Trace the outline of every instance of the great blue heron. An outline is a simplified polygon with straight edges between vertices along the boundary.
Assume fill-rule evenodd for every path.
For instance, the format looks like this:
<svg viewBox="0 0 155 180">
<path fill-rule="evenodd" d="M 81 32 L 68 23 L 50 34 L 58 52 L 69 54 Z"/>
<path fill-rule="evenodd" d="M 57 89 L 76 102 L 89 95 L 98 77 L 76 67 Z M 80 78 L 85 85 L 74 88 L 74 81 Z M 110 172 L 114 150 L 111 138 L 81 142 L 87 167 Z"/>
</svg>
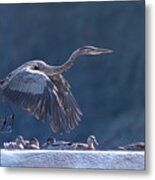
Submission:
<svg viewBox="0 0 155 180">
<path fill-rule="evenodd" d="M 76 127 L 81 119 L 82 112 L 81 112 L 75 99 L 71 92 L 69 83 L 66 81 L 62 75 L 62 73 L 66 72 L 74 63 L 77 57 L 81 55 L 95 55 L 111 53 L 113 51 L 108 49 L 103 49 L 92 46 L 85 46 L 78 49 L 73 52 L 69 58 L 63 65 L 55 66 L 51 66 L 47 64 L 41 60 L 33 60 L 25 63 L 16 69 L 11 72 L 5 79 L 0 81 L 0 90 L 5 97 L 13 103 L 30 112 L 38 119 L 45 121 L 50 118 L 52 119 L 51 123 L 51 127 L 54 132 L 61 132 L 65 131 L 68 132 L 72 129 Z"/>
</svg>

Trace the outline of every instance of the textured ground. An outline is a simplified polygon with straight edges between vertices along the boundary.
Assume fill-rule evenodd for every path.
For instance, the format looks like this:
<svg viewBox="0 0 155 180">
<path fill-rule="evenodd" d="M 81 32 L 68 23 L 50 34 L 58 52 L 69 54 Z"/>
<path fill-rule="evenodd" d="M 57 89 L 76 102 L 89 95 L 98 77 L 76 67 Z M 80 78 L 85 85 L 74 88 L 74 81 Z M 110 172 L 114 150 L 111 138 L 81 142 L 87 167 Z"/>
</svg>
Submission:
<svg viewBox="0 0 155 180">
<path fill-rule="evenodd" d="M 85 168 L 106 169 L 123 169 L 140 170 L 144 170 L 144 152 L 142 151 L 88 151 L 78 151 L 48 150 L 6 150 L 2 149 L 1 152 L 1 166 L 5 166 L 7 167 L 9 166 L 14 167 L 12 166 L 21 167 L 42 167 L 63 168 Z"/>
</svg>

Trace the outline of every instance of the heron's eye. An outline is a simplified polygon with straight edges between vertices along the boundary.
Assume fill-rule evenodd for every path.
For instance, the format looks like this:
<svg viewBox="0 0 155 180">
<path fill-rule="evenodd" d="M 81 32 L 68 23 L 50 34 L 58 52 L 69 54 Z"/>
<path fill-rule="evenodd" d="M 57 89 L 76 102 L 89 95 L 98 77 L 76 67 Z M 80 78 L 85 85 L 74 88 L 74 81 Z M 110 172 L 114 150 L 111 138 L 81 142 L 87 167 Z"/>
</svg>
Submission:
<svg viewBox="0 0 155 180">
<path fill-rule="evenodd" d="M 34 69 L 35 70 L 39 70 L 39 67 L 38 66 L 34 66 L 33 70 Z"/>
</svg>

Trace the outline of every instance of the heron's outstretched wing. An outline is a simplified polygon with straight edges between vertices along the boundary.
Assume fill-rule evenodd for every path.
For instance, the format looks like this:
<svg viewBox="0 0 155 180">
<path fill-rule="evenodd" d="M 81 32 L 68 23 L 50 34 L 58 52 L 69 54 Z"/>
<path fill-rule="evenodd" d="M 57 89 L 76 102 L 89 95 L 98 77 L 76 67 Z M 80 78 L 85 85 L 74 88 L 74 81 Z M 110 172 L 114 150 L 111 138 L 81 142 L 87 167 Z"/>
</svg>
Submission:
<svg viewBox="0 0 155 180">
<path fill-rule="evenodd" d="M 55 88 L 53 89 L 55 94 L 56 94 L 57 100 L 55 103 L 59 103 L 59 106 L 64 108 L 64 113 L 65 113 L 63 117 L 66 116 L 67 122 L 67 123 L 69 130 L 72 129 L 73 129 L 77 126 L 78 126 L 79 121 L 81 121 L 80 115 L 81 117 L 82 113 L 83 112 L 81 112 L 75 99 L 70 90 L 70 86 L 68 82 L 65 80 L 61 74 L 50 77 L 50 78 L 53 83 Z M 53 115 L 52 127 L 57 127 L 57 129 L 53 129 L 54 131 L 58 131 L 60 124 L 62 124 L 61 122 L 55 121 L 57 116 L 58 116 L 57 114 L 61 114 L 62 116 L 62 113 L 58 113 L 58 112 L 54 114 Z M 53 124 L 57 124 L 57 126 L 53 126 Z M 64 118 L 59 118 L 62 119 Z M 54 111 L 56 112 L 56 110 Z"/>
<path fill-rule="evenodd" d="M 43 73 L 38 71 L 34 72 L 35 71 L 24 71 L 24 70 L 9 78 L 8 81 L 3 87 L 3 92 L 6 97 L 11 101 L 22 108 L 32 113 L 37 119 L 46 120 L 50 115 L 51 121 L 51 127 L 54 132 L 60 132 L 60 133 L 64 131 L 68 132 L 76 126 L 80 120 L 80 115 L 82 115 L 81 111 L 80 111 L 76 102 L 70 90 L 69 85 L 62 75 L 57 75 L 50 78 Z"/>
<path fill-rule="evenodd" d="M 37 119 L 46 120 L 49 113 L 50 116 L 52 107 L 53 100 L 51 91 L 53 86 L 50 80 L 47 76 L 42 73 L 36 72 L 36 73 L 29 71 L 21 71 L 16 74 L 8 79 L 8 83 L 4 86 L 3 91 L 4 95 L 11 101 L 22 108 L 32 113 Z"/>
</svg>

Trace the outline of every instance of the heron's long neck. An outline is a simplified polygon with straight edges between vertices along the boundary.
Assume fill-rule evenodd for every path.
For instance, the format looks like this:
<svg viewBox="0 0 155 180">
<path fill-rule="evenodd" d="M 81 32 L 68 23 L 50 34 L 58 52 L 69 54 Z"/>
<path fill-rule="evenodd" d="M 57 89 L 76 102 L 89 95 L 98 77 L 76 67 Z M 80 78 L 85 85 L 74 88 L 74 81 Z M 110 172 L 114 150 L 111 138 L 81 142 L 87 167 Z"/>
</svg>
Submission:
<svg viewBox="0 0 155 180">
<path fill-rule="evenodd" d="M 59 74 L 65 72 L 69 69 L 71 68 L 71 67 L 74 63 L 78 56 L 83 55 L 83 51 L 80 49 L 78 49 L 74 51 L 69 58 L 65 63 L 59 66 L 55 67 L 54 72 L 54 74 Z"/>
</svg>

